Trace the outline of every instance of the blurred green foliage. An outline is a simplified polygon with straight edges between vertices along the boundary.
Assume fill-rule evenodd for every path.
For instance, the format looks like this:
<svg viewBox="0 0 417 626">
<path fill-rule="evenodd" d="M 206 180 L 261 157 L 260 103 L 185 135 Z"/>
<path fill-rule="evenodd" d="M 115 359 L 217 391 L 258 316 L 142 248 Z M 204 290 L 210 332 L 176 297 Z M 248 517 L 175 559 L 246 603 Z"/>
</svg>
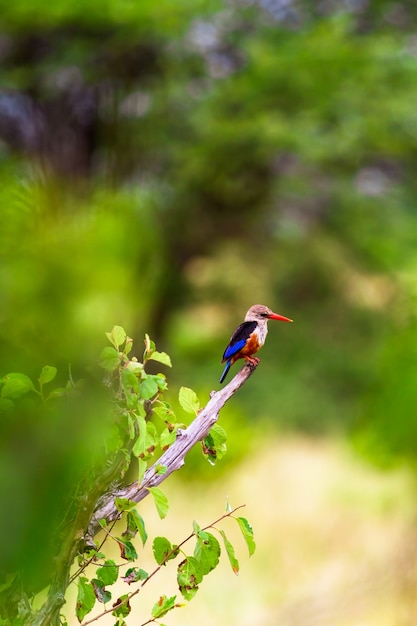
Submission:
<svg viewBox="0 0 417 626">
<path fill-rule="evenodd" d="M 35 377 L 46 362 L 79 378 L 97 357 L 105 329 L 120 323 L 138 340 L 146 330 L 172 355 L 177 382 L 197 389 L 203 402 L 221 374 L 220 358 L 229 337 L 251 304 L 261 302 L 296 321 L 290 328 L 272 324 L 259 369 L 222 417 L 236 450 L 247 451 L 245 433 L 262 419 L 281 429 L 301 428 L 313 433 L 354 431 L 361 448 L 376 459 L 415 458 L 415 313 L 417 120 L 415 105 L 417 78 L 416 14 L 414 4 L 381 2 L 321 15 L 307 1 L 295 22 L 277 20 L 257 6 L 208 2 L 76 2 L 35 3 L 1 3 L 0 61 L 2 68 L 0 92 L 0 301 L 0 374 L 18 370 Z M 10 457 L 16 448 L 23 475 L 49 456 L 42 451 L 32 463 L 26 451 L 33 437 L 23 413 L 21 421 L 5 432 L 2 475 L 18 475 Z M 50 490 L 49 481 L 60 477 L 45 465 L 48 480 L 39 482 L 39 490 Z M 43 437 L 43 424 L 30 419 L 37 436 Z M 65 427 L 49 445 L 58 448 Z"/>
</svg>

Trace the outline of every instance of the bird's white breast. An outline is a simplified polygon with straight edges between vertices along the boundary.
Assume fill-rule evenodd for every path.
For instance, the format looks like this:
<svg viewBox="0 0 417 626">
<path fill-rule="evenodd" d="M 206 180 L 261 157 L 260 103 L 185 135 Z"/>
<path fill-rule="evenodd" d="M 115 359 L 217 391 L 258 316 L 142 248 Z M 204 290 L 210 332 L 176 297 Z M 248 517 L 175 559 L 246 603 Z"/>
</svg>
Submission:
<svg viewBox="0 0 417 626">
<path fill-rule="evenodd" d="M 264 345 L 268 330 L 266 321 L 264 324 L 258 323 L 257 327 L 254 332 L 257 335 L 259 346 L 263 346 Z"/>
</svg>

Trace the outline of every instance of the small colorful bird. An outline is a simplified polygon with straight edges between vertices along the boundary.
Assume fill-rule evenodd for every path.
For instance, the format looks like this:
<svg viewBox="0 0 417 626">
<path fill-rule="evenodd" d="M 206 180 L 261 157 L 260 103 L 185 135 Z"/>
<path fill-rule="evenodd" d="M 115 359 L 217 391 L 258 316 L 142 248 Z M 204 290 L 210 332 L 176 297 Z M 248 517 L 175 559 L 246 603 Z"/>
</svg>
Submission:
<svg viewBox="0 0 417 626">
<path fill-rule="evenodd" d="M 246 314 L 244 322 L 238 326 L 233 334 L 225 351 L 221 362 L 226 364 L 219 383 L 223 382 L 232 364 L 239 359 L 243 358 L 254 365 L 259 364 L 259 358 L 252 356 L 263 346 L 268 330 L 267 325 L 268 319 L 292 322 L 293 320 L 275 313 L 266 306 L 257 304 L 251 307 Z"/>
</svg>

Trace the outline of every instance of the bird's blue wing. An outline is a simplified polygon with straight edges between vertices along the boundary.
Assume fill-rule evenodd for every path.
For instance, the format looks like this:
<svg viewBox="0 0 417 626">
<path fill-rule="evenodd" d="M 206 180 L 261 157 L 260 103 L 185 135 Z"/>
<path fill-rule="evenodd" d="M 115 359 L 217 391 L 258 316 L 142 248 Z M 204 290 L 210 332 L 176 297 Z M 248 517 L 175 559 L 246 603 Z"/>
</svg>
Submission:
<svg viewBox="0 0 417 626">
<path fill-rule="evenodd" d="M 253 322 L 246 321 L 241 324 L 235 331 L 232 336 L 229 343 L 224 352 L 222 362 L 226 361 L 238 353 L 245 345 L 252 332 L 256 329 L 257 323 Z"/>
<path fill-rule="evenodd" d="M 246 339 L 243 339 L 236 342 L 229 344 L 229 345 L 226 349 L 223 356 L 223 359 L 226 360 L 230 358 L 236 354 L 244 347 L 246 343 Z"/>
</svg>

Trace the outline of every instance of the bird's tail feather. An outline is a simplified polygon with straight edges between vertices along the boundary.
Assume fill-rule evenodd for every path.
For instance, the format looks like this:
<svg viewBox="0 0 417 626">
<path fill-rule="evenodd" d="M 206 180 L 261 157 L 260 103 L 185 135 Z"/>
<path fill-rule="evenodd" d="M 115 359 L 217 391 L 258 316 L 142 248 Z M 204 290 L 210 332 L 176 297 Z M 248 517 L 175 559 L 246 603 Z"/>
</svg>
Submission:
<svg viewBox="0 0 417 626">
<path fill-rule="evenodd" d="M 226 364 L 220 379 L 220 384 L 223 382 L 231 366 L 231 360 L 227 360 Z"/>
</svg>

